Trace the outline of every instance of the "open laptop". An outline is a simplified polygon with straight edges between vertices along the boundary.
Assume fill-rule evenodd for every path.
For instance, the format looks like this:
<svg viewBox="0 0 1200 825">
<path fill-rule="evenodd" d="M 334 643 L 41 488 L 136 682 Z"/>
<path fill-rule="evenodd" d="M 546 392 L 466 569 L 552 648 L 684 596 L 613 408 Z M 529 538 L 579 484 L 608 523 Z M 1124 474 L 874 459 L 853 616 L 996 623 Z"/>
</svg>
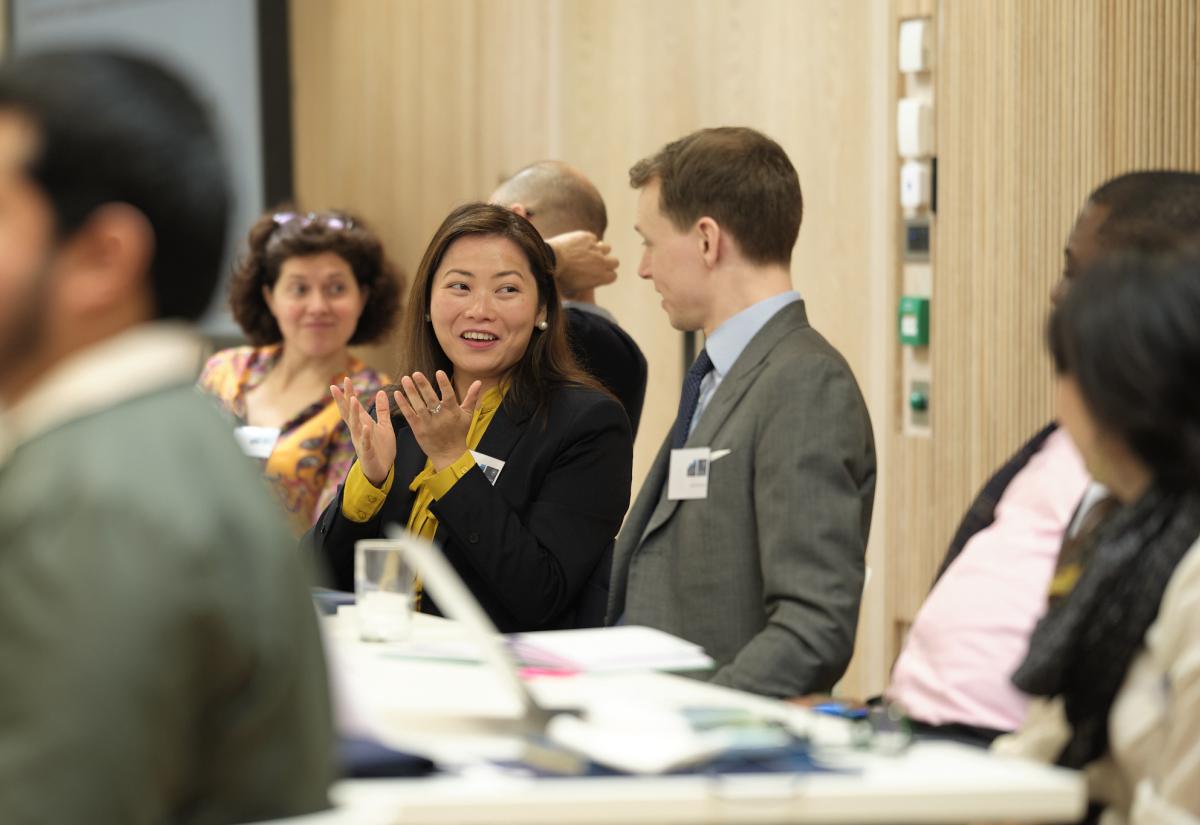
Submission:
<svg viewBox="0 0 1200 825">
<path fill-rule="evenodd" d="M 541 734 L 552 717 L 562 713 L 579 713 L 578 707 L 557 707 L 550 709 L 542 706 L 520 677 L 517 663 L 509 650 L 506 642 L 467 586 L 437 546 L 431 542 L 411 534 L 397 524 L 387 528 L 387 535 L 421 579 L 423 588 L 429 593 L 447 619 L 455 620 L 460 624 L 465 637 L 475 644 L 485 665 L 520 704 L 521 712 L 513 725 L 520 733 Z"/>
<path fill-rule="evenodd" d="M 539 701 L 520 677 L 517 663 L 503 638 L 472 593 L 435 544 L 410 534 L 398 525 L 387 528 L 387 534 L 447 619 L 457 620 L 466 639 L 476 645 L 485 667 L 496 677 L 502 688 L 519 702 L 520 712 L 511 718 L 487 720 L 493 733 L 520 734 L 525 744 L 520 760 L 554 773 L 576 773 L 586 769 L 588 762 L 579 756 L 585 753 L 603 764 L 640 773 L 654 773 L 714 757 L 728 747 L 728 743 L 676 730 L 651 732 L 651 741 L 644 739 L 645 731 L 631 731 L 631 722 L 656 721 L 638 708 L 647 697 L 639 693 L 628 707 L 632 716 L 612 732 L 604 726 L 615 718 L 610 716 L 598 725 L 577 718 L 587 711 L 593 716 L 597 709 L 555 704 L 552 708 Z M 728 710 L 762 711 L 775 718 L 784 715 L 781 703 L 684 679 L 673 685 L 671 693 L 683 692 L 681 703 L 715 711 Z M 576 718 L 560 720 L 555 729 L 556 747 L 542 740 L 550 721 L 565 714 Z"/>
</svg>

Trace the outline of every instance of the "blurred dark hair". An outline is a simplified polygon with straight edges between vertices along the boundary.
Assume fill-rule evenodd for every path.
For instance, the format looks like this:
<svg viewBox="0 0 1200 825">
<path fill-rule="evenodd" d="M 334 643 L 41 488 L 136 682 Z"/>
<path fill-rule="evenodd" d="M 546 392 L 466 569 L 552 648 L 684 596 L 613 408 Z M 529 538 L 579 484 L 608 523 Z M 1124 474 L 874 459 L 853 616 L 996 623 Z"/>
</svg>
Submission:
<svg viewBox="0 0 1200 825">
<path fill-rule="evenodd" d="M 1110 251 L 1133 250 L 1148 253 L 1166 252 L 1191 244 L 1200 244 L 1200 173 L 1173 170 L 1151 170 L 1130 172 L 1111 179 L 1095 190 L 1089 198 L 1091 202 L 1108 208 L 1108 214 L 1096 232 L 1102 247 Z"/>
<path fill-rule="evenodd" d="M 28 117 L 38 132 L 38 149 L 27 172 L 51 202 L 60 239 L 75 233 L 99 206 L 116 202 L 128 204 L 143 214 L 155 233 L 149 281 L 157 317 L 196 320 L 208 307 L 219 279 L 230 201 L 226 169 L 211 119 L 195 93 L 177 75 L 148 60 L 105 50 L 48 51 L 15 59 L 0 68 L 0 108 L 15 110 Z"/>
<path fill-rule="evenodd" d="M 579 368 L 566 337 L 565 319 L 554 279 L 555 263 L 554 253 L 529 221 L 501 206 L 472 202 L 457 208 L 449 214 L 438 229 L 425 252 L 412 283 L 402 326 L 401 365 L 396 374 L 401 377 L 419 371 L 431 378 L 438 368 L 452 375 L 453 366 L 437 339 L 431 323 L 427 322 L 433 281 L 447 251 L 455 241 L 467 236 L 485 236 L 508 239 L 521 250 L 528 262 L 537 287 L 539 307 L 546 309 L 547 330 L 534 329 L 527 350 L 508 376 L 509 384 L 506 401 L 538 411 L 544 410 L 552 390 L 568 385 L 588 386 L 599 389 L 599 385 Z"/>
<path fill-rule="evenodd" d="M 1070 291 L 1051 314 L 1047 330 L 1048 345 L 1058 374 L 1073 376 L 1092 417 L 1104 428 L 1125 441 L 1150 468 L 1157 480 L 1169 488 L 1200 489 L 1200 256 L 1193 252 L 1183 256 L 1149 256 L 1135 252 L 1104 257 L 1084 274 L 1089 288 Z"/>
<path fill-rule="evenodd" d="M 262 215 L 249 230 L 247 251 L 235 267 L 230 287 L 230 304 L 233 316 L 252 343 L 258 346 L 280 342 L 281 331 L 265 300 L 263 289 L 272 289 L 278 279 L 283 263 L 290 258 L 332 252 L 347 261 L 360 288 L 367 290 L 367 298 L 353 334 L 349 340 L 350 344 L 372 343 L 385 336 L 393 329 L 399 306 L 402 277 L 386 258 L 381 240 L 359 218 L 344 212 L 299 213 L 285 207 Z"/>
</svg>

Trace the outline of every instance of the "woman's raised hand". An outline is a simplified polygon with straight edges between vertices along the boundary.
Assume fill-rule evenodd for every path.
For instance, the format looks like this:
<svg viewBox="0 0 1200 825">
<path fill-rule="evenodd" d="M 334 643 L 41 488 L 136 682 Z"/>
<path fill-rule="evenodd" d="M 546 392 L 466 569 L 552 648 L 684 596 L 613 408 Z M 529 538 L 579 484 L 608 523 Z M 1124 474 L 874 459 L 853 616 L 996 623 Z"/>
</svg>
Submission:
<svg viewBox="0 0 1200 825">
<path fill-rule="evenodd" d="M 396 453 L 396 436 L 392 425 L 387 396 L 383 390 L 376 393 L 375 400 L 376 417 L 373 421 L 355 394 L 351 383 L 348 377 L 341 388 L 331 384 L 330 390 L 343 420 L 348 427 L 361 469 L 369 482 L 376 487 L 382 487 L 395 461 Z"/>
<path fill-rule="evenodd" d="M 401 379 L 402 390 L 394 393 L 396 402 L 422 450 L 431 461 L 436 472 L 440 471 L 461 457 L 467 449 L 467 438 L 473 414 L 483 386 L 478 380 L 472 383 L 460 404 L 450 379 L 444 371 L 438 370 L 436 376 L 441 395 L 420 371 Z"/>
</svg>

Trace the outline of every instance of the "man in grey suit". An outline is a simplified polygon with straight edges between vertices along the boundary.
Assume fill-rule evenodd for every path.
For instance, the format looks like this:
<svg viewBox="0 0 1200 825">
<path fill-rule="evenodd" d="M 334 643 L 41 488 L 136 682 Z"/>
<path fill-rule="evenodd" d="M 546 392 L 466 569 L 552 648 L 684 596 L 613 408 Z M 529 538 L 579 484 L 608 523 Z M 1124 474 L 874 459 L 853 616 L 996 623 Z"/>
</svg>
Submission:
<svg viewBox="0 0 1200 825">
<path fill-rule="evenodd" d="M 608 621 L 656 627 L 702 645 L 717 662 L 716 683 L 771 696 L 785 697 L 829 690 L 845 670 L 852 653 L 864 577 L 864 559 L 874 495 L 876 464 L 869 416 L 853 374 L 841 355 L 808 324 L 802 299 L 791 287 L 790 259 L 802 218 L 802 197 L 796 171 L 779 145 L 751 128 L 721 128 L 701 130 L 669 144 L 631 169 L 631 183 L 639 192 L 636 227 L 646 247 L 638 275 L 652 280 L 674 328 L 705 331 L 706 345 L 685 378 L 678 417 L 652 467 L 616 545 Z"/>
</svg>

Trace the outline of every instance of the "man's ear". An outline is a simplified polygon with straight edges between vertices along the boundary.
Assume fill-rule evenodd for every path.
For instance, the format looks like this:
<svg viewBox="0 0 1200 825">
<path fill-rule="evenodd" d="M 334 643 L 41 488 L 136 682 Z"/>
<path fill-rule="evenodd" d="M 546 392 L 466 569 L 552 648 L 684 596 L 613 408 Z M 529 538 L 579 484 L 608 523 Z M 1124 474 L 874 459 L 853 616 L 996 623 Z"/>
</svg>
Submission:
<svg viewBox="0 0 1200 825">
<path fill-rule="evenodd" d="M 138 310 L 148 321 L 153 314 L 153 295 L 150 268 L 155 246 L 154 232 L 148 220 L 141 211 L 125 203 L 110 203 L 97 208 L 64 245 L 60 259 L 63 275 L 61 300 L 75 318 L 111 313 L 115 309 L 136 310 L 139 303 L 144 304 L 144 310 Z"/>
<path fill-rule="evenodd" d="M 716 265 L 720 257 L 721 230 L 719 224 L 710 217 L 701 217 L 696 224 L 696 242 L 707 266 L 711 268 Z"/>
<path fill-rule="evenodd" d="M 522 217 L 528 219 L 529 215 L 529 211 L 523 203 L 519 202 L 514 202 L 508 206 L 509 210 Z"/>
</svg>

